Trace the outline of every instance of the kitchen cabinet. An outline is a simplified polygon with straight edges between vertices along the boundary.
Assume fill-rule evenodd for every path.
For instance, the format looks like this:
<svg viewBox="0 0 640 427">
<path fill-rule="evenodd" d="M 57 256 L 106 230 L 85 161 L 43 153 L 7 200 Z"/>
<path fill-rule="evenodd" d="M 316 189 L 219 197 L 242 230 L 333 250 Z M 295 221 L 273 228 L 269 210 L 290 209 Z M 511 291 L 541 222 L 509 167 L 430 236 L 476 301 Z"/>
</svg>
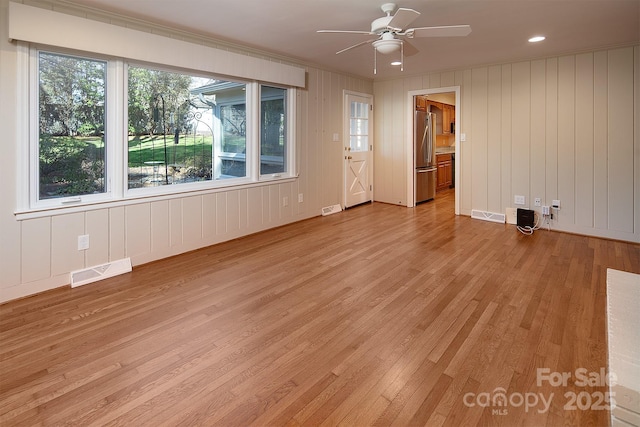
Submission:
<svg viewBox="0 0 640 427">
<path fill-rule="evenodd" d="M 447 104 L 442 104 L 443 116 L 443 120 L 442 133 L 446 135 L 451 134 L 452 127 L 452 123 L 455 123 L 455 106 Z"/>
<path fill-rule="evenodd" d="M 416 105 L 415 107 L 416 111 L 427 111 L 427 102 L 428 102 L 425 96 L 416 96 L 415 101 L 416 99 Z"/>
<path fill-rule="evenodd" d="M 432 106 L 437 108 L 441 110 L 442 110 L 443 106 L 443 104 L 439 102 L 433 101 L 426 101 L 426 105 L 428 106 Z"/>
<path fill-rule="evenodd" d="M 439 191 L 448 188 L 452 185 L 453 179 L 452 158 L 451 154 L 438 154 L 436 157 L 437 170 L 436 191 Z"/>
<path fill-rule="evenodd" d="M 453 123 L 455 123 L 455 106 L 435 101 L 426 100 L 426 97 L 424 100 L 424 110 L 419 111 L 432 111 L 436 116 L 436 126 L 438 134 L 444 135 L 448 135 L 452 134 Z M 419 110 L 418 99 L 422 97 L 416 97 L 416 109 Z M 420 108 L 423 108 L 421 104 Z"/>
</svg>

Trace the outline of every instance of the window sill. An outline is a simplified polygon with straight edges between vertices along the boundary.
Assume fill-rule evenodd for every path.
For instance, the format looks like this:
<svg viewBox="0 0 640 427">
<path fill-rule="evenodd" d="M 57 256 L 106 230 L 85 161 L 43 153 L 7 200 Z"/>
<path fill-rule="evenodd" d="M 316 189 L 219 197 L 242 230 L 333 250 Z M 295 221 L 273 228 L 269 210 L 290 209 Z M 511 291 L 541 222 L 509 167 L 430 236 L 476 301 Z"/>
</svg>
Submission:
<svg viewBox="0 0 640 427">
<path fill-rule="evenodd" d="M 136 204 L 176 199 L 187 197 L 239 190 L 248 188 L 272 185 L 275 183 L 286 183 L 295 181 L 298 176 L 284 176 L 280 177 L 267 175 L 263 177 L 258 181 L 206 188 L 188 189 L 176 192 L 157 194 L 130 194 L 123 198 L 116 200 L 105 200 L 81 204 L 67 205 L 63 205 L 52 207 L 19 210 L 14 212 L 15 219 L 19 221 L 74 213 L 132 205 Z"/>
</svg>

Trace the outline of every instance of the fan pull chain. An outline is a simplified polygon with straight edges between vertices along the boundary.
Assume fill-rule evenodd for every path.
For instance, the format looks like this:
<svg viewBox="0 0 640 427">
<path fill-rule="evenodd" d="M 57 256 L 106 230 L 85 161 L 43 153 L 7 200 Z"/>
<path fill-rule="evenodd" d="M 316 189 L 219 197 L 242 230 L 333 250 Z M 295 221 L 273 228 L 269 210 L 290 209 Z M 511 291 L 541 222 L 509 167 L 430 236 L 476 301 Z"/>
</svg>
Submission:
<svg viewBox="0 0 640 427">
<path fill-rule="evenodd" d="M 374 46 L 374 75 L 378 74 L 377 73 L 377 50 Z"/>
</svg>

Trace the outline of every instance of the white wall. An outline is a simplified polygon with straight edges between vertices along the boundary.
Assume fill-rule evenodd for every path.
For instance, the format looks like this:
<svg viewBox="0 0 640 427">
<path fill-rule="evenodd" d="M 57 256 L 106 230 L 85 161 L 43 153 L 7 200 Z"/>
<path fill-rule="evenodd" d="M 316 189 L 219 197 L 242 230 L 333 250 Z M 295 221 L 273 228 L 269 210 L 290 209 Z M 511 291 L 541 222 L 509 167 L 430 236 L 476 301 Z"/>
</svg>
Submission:
<svg viewBox="0 0 640 427">
<path fill-rule="evenodd" d="M 462 97 L 457 106 L 456 118 L 467 138 L 460 148 L 461 180 L 457 185 L 461 201 L 460 212 L 469 216 L 472 209 L 500 212 L 513 205 L 514 195 L 525 195 L 528 206 L 534 210 L 533 199 L 540 196 L 543 204 L 550 205 L 553 199 L 561 200 L 561 210 L 554 218 L 552 229 L 640 243 L 640 46 L 632 46 L 544 59 L 480 67 L 376 82 L 373 87 L 376 105 L 375 200 L 407 205 L 406 121 L 412 117 L 407 110 L 406 95 L 408 91 L 460 85 Z"/>
<path fill-rule="evenodd" d="M 332 142 L 332 133 L 342 134 L 342 97 L 343 89 L 373 94 L 372 82 L 314 68 L 307 68 L 307 89 L 298 91 L 296 150 L 299 178 L 285 183 L 275 183 L 166 200 L 150 199 L 133 204 L 16 221 L 18 145 L 26 143 L 17 139 L 18 131 L 16 108 L 17 57 L 15 44 L 9 43 L 6 31 L 8 0 L 0 0 L 0 74 L 0 127 L 2 134 L 0 141 L 0 259 L 0 302 L 17 298 L 68 284 L 71 271 L 127 257 L 136 265 L 318 215 L 323 206 L 338 204 L 342 199 L 341 142 Z M 90 234 L 90 250 L 77 251 L 77 235 Z M 113 18 L 84 16 L 118 24 Z M 281 201 L 285 195 L 289 198 L 289 206 L 283 207 Z M 303 193 L 304 201 L 297 203 L 299 193 Z M 193 42 L 208 43 L 212 42 L 195 38 Z M 177 33 L 172 37 L 191 38 Z M 54 5 L 53 10 L 67 12 Z"/>
</svg>

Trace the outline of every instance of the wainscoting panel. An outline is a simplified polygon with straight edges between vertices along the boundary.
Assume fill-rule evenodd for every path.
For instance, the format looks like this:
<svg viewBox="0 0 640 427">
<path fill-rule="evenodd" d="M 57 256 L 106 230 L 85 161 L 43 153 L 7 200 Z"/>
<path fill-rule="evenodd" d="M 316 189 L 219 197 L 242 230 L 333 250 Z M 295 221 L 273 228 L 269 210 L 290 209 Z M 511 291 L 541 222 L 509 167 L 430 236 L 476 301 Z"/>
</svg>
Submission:
<svg viewBox="0 0 640 427">
<path fill-rule="evenodd" d="M 51 218 L 47 217 L 23 221 L 22 224 L 21 268 L 22 266 L 21 282 L 26 283 L 50 277 L 51 273 Z"/>
<path fill-rule="evenodd" d="M 56 216 L 51 218 L 51 274 L 55 276 L 84 267 L 84 251 L 78 251 L 78 236 L 85 234 L 84 212 L 64 215 Z"/>
<path fill-rule="evenodd" d="M 90 248 L 85 251 L 85 259 L 82 267 L 98 265 L 106 263 L 110 261 L 109 256 L 109 209 L 102 209 L 94 211 L 88 211 L 85 216 L 85 233 L 90 236 Z"/>
</svg>

